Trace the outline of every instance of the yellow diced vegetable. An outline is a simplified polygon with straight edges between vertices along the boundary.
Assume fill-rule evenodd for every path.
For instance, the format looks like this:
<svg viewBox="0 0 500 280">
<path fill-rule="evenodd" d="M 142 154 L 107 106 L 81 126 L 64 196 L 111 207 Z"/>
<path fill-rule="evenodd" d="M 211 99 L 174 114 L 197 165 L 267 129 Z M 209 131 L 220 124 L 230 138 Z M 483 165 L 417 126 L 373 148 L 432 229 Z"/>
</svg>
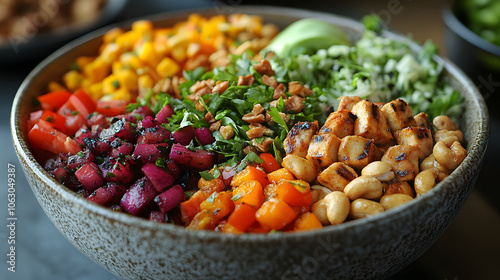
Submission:
<svg viewBox="0 0 500 280">
<path fill-rule="evenodd" d="M 104 34 L 103 39 L 104 43 L 107 44 L 115 41 L 118 37 L 122 35 L 124 31 L 120 28 L 113 28 Z"/>
<path fill-rule="evenodd" d="M 187 57 L 185 49 L 178 47 L 174 48 L 173 48 L 171 52 L 173 58 L 178 62 L 183 62 L 186 58 Z"/>
<path fill-rule="evenodd" d="M 106 44 L 100 55 L 101 59 L 106 63 L 111 65 L 112 63 L 118 59 L 118 57 L 121 53 L 121 49 L 119 45 L 115 43 Z"/>
<path fill-rule="evenodd" d="M 114 75 L 110 75 L 103 80 L 102 84 L 102 88 L 103 94 L 109 94 L 113 93 L 119 89 L 120 87 L 120 83 L 116 76 Z"/>
<path fill-rule="evenodd" d="M 63 76 L 63 80 L 66 87 L 67 88 L 71 91 L 75 91 L 80 88 L 81 82 L 82 82 L 84 78 L 82 74 L 81 75 L 78 71 L 72 70 L 68 72 Z"/>
<path fill-rule="evenodd" d="M 132 97 L 131 93 L 125 88 L 121 87 L 123 88 L 121 88 L 115 92 L 112 96 L 113 99 L 122 100 L 126 101 L 127 102 L 131 101 Z"/>
<path fill-rule="evenodd" d="M 62 90 L 66 90 L 66 88 L 64 86 L 57 82 L 51 81 L 48 86 L 48 90 L 49 92 Z"/>
<path fill-rule="evenodd" d="M 91 85 L 90 85 L 89 89 L 87 93 L 95 100 L 96 100 L 100 99 L 103 95 L 102 84 L 102 82 L 98 82 L 100 83 L 95 83 Z"/>
<path fill-rule="evenodd" d="M 92 62 L 86 65 L 83 69 L 85 76 L 89 78 L 92 82 L 97 82 L 101 81 L 109 75 L 111 69 L 109 64 L 104 63 L 104 61 L 98 57 Z"/>
<path fill-rule="evenodd" d="M 171 77 L 175 75 L 179 72 L 180 68 L 180 66 L 173 60 L 167 57 L 163 58 L 156 68 L 157 73 L 162 77 Z"/>
<path fill-rule="evenodd" d="M 137 89 L 138 85 L 138 79 L 137 74 L 133 71 L 129 69 L 122 69 L 118 71 L 117 71 L 115 75 L 117 77 L 121 87 L 123 87 L 129 90 Z"/>
</svg>

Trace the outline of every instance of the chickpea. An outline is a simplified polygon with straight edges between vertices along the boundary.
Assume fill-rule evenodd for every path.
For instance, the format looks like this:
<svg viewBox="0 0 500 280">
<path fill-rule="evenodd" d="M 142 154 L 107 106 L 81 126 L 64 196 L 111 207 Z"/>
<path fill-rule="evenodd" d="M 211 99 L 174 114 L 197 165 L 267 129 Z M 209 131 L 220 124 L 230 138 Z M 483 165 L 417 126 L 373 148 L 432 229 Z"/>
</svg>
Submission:
<svg viewBox="0 0 500 280">
<path fill-rule="evenodd" d="M 433 119 L 433 123 L 437 130 L 443 130 L 441 129 L 450 130 L 456 130 L 458 129 L 456 125 L 448 116 L 442 115 L 440 116 L 438 116 Z"/>
<path fill-rule="evenodd" d="M 410 196 L 405 194 L 391 194 L 387 195 L 381 196 L 380 203 L 386 211 L 387 210 L 388 210 L 406 203 L 414 199 Z"/>
<path fill-rule="evenodd" d="M 327 216 L 327 201 L 326 201 L 323 199 L 322 199 L 312 205 L 311 210 L 313 213 L 323 225 L 330 225 L 330 223 Z"/>
<path fill-rule="evenodd" d="M 321 200 L 327 195 L 332 192 L 331 190 L 323 186 L 319 185 L 313 185 L 312 187 L 311 185 L 312 197 L 312 204 L 313 204 Z"/>
<path fill-rule="evenodd" d="M 419 173 L 416 177 L 414 183 L 415 192 L 417 193 L 417 197 L 418 197 L 426 193 L 432 189 L 436 184 L 436 180 L 438 177 L 438 175 L 435 169 L 428 169 Z"/>
<path fill-rule="evenodd" d="M 229 126 L 221 126 L 219 130 L 220 133 L 222 137 L 226 140 L 228 140 L 232 138 L 235 134 L 235 133 L 232 127 L 228 125 Z"/>
<path fill-rule="evenodd" d="M 383 182 L 388 181 L 390 181 L 394 179 L 395 175 L 390 164 L 386 162 L 378 161 L 374 161 L 362 169 L 361 174 L 363 176 L 372 176 Z"/>
<path fill-rule="evenodd" d="M 383 206 L 379 203 L 375 201 L 365 199 L 361 198 L 358 198 L 351 203 L 351 205 L 349 217 L 356 219 L 363 218 L 369 216 L 378 214 L 383 212 L 384 210 Z"/>
<path fill-rule="evenodd" d="M 382 196 L 383 190 L 383 184 L 379 180 L 374 177 L 370 176 L 361 176 L 356 178 L 345 186 L 344 192 L 350 200 L 354 200 L 358 198 L 363 198 L 367 199 L 378 200 Z"/>
<path fill-rule="evenodd" d="M 343 223 L 347 218 L 349 214 L 350 210 L 350 202 L 348 197 L 342 192 L 338 191 L 334 191 L 326 196 L 323 200 L 327 203 L 327 210 L 326 212 L 328 220 L 330 224 L 335 225 Z"/>
<path fill-rule="evenodd" d="M 462 161 L 463 161 L 467 154 L 466 150 L 465 150 L 457 140 L 449 148 L 442 140 L 434 145 L 433 152 L 434 156 L 437 162 L 442 165 L 449 170 L 453 170 L 457 168 Z"/>
</svg>

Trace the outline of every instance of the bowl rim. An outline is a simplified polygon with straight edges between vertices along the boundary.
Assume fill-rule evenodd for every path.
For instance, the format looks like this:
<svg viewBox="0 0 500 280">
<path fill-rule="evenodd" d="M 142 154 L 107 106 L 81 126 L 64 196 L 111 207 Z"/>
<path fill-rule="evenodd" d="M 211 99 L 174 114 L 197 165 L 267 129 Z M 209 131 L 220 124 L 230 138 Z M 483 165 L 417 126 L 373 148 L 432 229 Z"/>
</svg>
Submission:
<svg viewBox="0 0 500 280">
<path fill-rule="evenodd" d="M 279 234 L 254 234 L 250 233 L 238 234 L 230 234 L 204 230 L 197 231 L 189 230 L 184 227 L 171 224 L 153 222 L 130 214 L 117 212 L 88 200 L 80 196 L 60 183 L 51 176 L 44 169 L 35 159 L 23 137 L 23 132 L 18 124 L 22 118 L 19 114 L 22 106 L 23 92 L 31 85 L 31 80 L 57 59 L 75 47 L 92 40 L 114 27 L 129 27 L 135 20 L 146 19 L 154 21 L 171 17 L 184 18 L 193 13 L 208 13 L 213 12 L 215 8 L 198 8 L 162 13 L 124 21 L 104 27 L 80 37 L 63 46 L 45 59 L 32 70 L 21 84 L 15 96 L 11 111 L 11 130 L 13 142 L 20 161 L 25 163 L 51 191 L 54 191 L 63 198 L 74 204 L 98 215 L 125 225 L 153 231 L 164 231 L 174 235 L 186 235 L 193 240 L 218 239 L 222 241 L 236 240 L 240 241 L 267 242 L 279 239 L 292 240 L 301 238 L 305 236 L 325 236 L 344 231 L 365 224 L 378 224 L 389 223 L 393 217 L 403 216 L 405 212 L 419 204 L 429 203 L 435 193 L 444 192 L 446 188 L 451 188 L 451 182 L 456 176 L 464 177 L 477 163 L 472 162 L 472 155 L 484 156 L 489 136 L 489 119 L 486 105 L 479 91 L 469 78 L 455 65 L 447 59 L 437 56 L 434 59 L 441 64 L 449 75 L 458 79 L 474 96 L 481 113 L 480 131 L 469 144 L 468 155 L 456 170 L 428 193 L 401 206 L 370 217 L 350 221 L 334 226 L 327 226 L 318 230 L 295 232 L 287 232 Z M 242 5 L 235 8 L 232 13 L 240 12 L 250 14 L 269 14 L 276 13 L 298 15 L 312 17 L 323 19 L 334 19 L 356 29 L 362 30 L 362 24 L 357 20 L 330 13 L 309 10 L 275 6 L 253 5 Z M 396 39 L 407 40 L 407 37 L 387 30 L 383 35 Z M 422 48 L 415 41 L 410 42 L 411 47 L 417 49 Z M 486 145 L 478 145 L 483 142 Z"/>
<path fill-rule="evenodd" d="M 453 11 L 453 7 L 456 2 L 455 0 L 445 0 L 442 9 L 442 17 L 444 22 L 446 26 L 458 36 L 478 48 L 495 55 L 500 57 L 500 46 L 497 45 L 483 38 L 471 30 L 466 26 L 458 19 Z"/>
</svg>

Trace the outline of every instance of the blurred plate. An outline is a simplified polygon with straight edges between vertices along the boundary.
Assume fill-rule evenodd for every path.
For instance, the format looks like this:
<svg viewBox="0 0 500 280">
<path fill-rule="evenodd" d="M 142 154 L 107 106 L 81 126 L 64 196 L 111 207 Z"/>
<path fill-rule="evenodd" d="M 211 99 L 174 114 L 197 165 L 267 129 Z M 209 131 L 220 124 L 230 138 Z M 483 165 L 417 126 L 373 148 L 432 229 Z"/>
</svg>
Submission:
<svg viewBox="0 0 500 280">
<path fill-rule="evenodd" d="M 105 5 L 93 21 L 83 24 L 66 26 L 49 31 L 37 34 L 30 38 L 25 37 L 20 40 L 10 39 L 2 44 L 0 44 L 0 64 L 9 64 L 22 62 L 46 56 L 65 43 L 83 34 L 108 23 L 116 17 L 123 9 L 127 3 L 127 0 L 107 0 Z"/>
</svg>

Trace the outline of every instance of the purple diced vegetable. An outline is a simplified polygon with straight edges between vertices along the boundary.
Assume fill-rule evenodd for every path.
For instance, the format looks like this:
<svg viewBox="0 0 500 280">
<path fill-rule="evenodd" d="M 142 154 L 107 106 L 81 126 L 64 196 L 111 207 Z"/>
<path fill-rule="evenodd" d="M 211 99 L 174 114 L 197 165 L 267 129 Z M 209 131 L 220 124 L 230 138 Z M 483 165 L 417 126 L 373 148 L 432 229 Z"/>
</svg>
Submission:
<svg viewBox="0 0 500 280">
<path fill-rule="evenodd" d="M 168 147 L 168 143 L 161 143 L 159 144 L 137 144 L 132 155 L 134 158 L 144 163 L 147 162 L 156 162 L 156 160 L 160 157 L 161 149 L 165 149 L 165 151 Z"/>
<path fill-rule="evenodd" d="M 173 133 L 174 142 L 183 145 L 187 145 L 194 139 L 195 135 L 195 130 L 193 126 L 187 126 L 178 130 Z"/>
<path fill-rule="evenodd" d="M 95 163 L 91 162 L 92 163 L 87 163 L 82 165 L 75 173 L 75 175 L 80 182 L 85 188 L 87 191 L 92 192 L 103 185 L 105 181 L 101 174 L 102 174 L 99 168 Z"/>
<path fill-rule="evenodd" d="M 179 205 L 185 198 L 183 189 L 180 185 L 176 185 L 162 193 L 156 197 L 155 197 L 154 201 L 158 206 L 159 207 L 161 212 L 165 213 L 170 210 Z"/>
<path fill-rule="evenodd" d="M 192 168 L 197 170 L 201 170 L 208 169 L 212 167 L 214 163 L 214 153 L 207 151 L 199 149 L 195 149 L 195 151 L 191 151 L 182 145 L 178 144 L 173 144 L 170 155 L 170 158 L 180 164 L 185 165 Z"/>
<path fill-rule="evenodd" d="M 202 145 L 206 145 L 211 144 L 215 142 L 215 139 L 209 129 L 205 127 L 195 128 L 195 136 Z"/>
<path fill-rule="evenodd" d="M 168 123 L 168 118 L 169 118 L 173 115 L 174 111 L 172 107 L 171 106 L 167 104 L 158 112 L 156 116 L 156 120 L 161 123 Z"/>
<path fill-rule="evenodd" d="M 154 163 L 147 163 L 141 169 L 143 173 L 149 180 L 153 185 L 158 192 L 164 191 L 171 186 L 174 182 L 175 178 L 171 173 L 164 169 L 155 165 Z"/>
<path fill-rule="evenodd" d="M 121 206 L 129 213 L 133 215 L 139 215 L 144 208 L 156 197 L 157 193 L 155 189 L 151 183 L 146 177 L 142 177 L 135 182 L 127 191 L 121 200 Z"/>
<path fill-rule="evenodd" d="M 170 131 L 169 131 L 164 128 L 160 126 L 155 126 L 157 127 L 147 128 L 145 129 L 138 138 L 137 141 L 139 143 L 151 144 L 155 144 L 162 143 L 169 139 L 171 135 Z"/>
<path fill-rule="evenodd" d="M 113 183 L 109 183 L 109 184 L 99 188 L 92 193 L 88 198 L 90 200 L 94 202 L 104 206 L 112 204 L 119 202 L 122 197 L 126 192 L 128 190 L 124 186 L 117 184 Z"/>
</svg>

